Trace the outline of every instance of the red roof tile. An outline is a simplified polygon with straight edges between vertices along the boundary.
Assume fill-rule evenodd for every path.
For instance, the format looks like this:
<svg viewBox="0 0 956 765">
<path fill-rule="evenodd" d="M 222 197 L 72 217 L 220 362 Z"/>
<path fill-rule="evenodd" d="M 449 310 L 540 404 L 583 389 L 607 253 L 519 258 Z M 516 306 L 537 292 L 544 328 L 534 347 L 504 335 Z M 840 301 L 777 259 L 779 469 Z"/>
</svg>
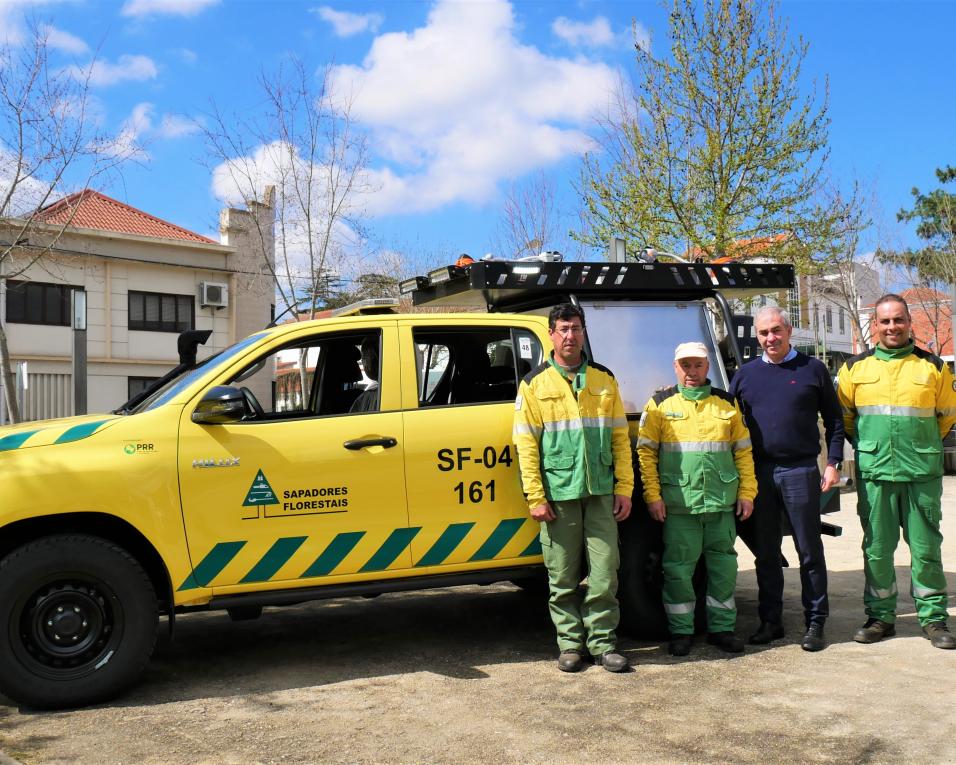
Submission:
<svg viewBox="0 0 956 765">
<path fill-rule="evenodd" d="M 35 213 L 34 219 L 39 222 L 60 225 L 68 224 L 73 227 L 111 231 L 149 237 L 180 240 L 208 244 L 219 244 L 214 240 L 200 235 L 139 210 L 93 190 L 88 189 L 63 198 Z"/>
</svg>

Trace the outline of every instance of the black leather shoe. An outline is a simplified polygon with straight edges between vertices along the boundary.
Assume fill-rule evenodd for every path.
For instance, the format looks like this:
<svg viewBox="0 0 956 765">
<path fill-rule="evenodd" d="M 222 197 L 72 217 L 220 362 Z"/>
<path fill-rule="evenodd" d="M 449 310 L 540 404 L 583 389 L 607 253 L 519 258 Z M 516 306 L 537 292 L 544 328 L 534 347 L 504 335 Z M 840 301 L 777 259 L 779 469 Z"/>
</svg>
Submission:
<svg viewBox="0 0 956 765">
<path fill-rule="evenodd" d="M 689 655 L 691 650 L 692 640 L 690 635 L 672 635 L 668 646 L 669 654 L 673 656 L 685 656 Z"/>
<path fill-rule="evenodd" d="M 761 622 L 757 631 L 748 638 L 748 643 L 758 645 L 767 644 L 775 640 L 785 637 L 785 631 L 782 623 L 776 622 Z"/>
<path fill-rule="evenodd" d="M 630 666 L 628 659 L 620 653 L 612 650 L 598 656 L 595 659 L 596 663 L 604 667 L 604 669 L 610 672 L 625 672 Z"/>
<path fill-rule="evenodd" d="M 723 651 L 730 653 L 740 653 L 744 651 L 744 645 L 743 641 L 735 636 L 733 632 L 718 632 L 716 633 L 708 633 L 706 640 L 708 644 L 714 645 Z"/>
<path fill-rule="evenodd" d="M 558 661 L 558 668 L 564 672 L 577 672 L 583 667 L 583 651 L 575 649 L 561 651 Z"/>
<path fill-rule="evenodd" d="M 854 639 L 857 642 L 867 644 L 875 643 L 885 638 L 891 637 L 895 635 L 895 625 L 875 618 L 870 618 L 864 625 L 855 632 Z"/>
<path fill-rule="evenodd" d="M 822 624 L 813 623 L 809 625 L 801 643 L 801 647 L 804 651 L 813 652 L 820 651 L 824 649 L 826 645 L 824 634 L 824 628 Z"/>
<path fill-rule="evenodd" d="M 923 626 L 923 632 L 925 637 L 930 640 L 932 645 L 937 648 L 946 649 L 956 649 L 956 638 L 949 631 L 945 621 L 934 621 Z"/>
</svg>

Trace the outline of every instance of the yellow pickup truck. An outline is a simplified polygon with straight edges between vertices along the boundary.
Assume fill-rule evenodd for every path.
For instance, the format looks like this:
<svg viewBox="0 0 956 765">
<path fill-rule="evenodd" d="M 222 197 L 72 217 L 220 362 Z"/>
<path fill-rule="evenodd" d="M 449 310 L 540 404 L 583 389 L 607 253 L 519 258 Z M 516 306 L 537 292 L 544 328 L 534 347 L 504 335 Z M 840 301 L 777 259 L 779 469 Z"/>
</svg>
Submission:
<svg viewBox="0 0 956 765">
<path fill-rule="evenodd" d="M 520 487 L 511 432 L 517 381 L 546 358 L 546 307 L 561 300 L 579 300 L 588 315 L 590 353 L 618 374 L 628 413 L 636 419 L 650 391 L 669 380 L 671 350 L 676 342 L 699 338 L 712 349 L 716 385 L 728 378 L 712 318 L 724 302 L 718 290 L 785 288 L 793 272 L 786 266 L 733 267 L 724 273 L 696 264 L 513 264 L 499 262 L 442 270 L 406 285 L 418 303 L 437 305 L 457 301 L 508 312 L 350 315 L 267 328 L 196 364 L 186 361 L 143 396 L 115 413 L 0 427 L 0 693 L 32 707 L 65 707 L 105 700 L 132 684 L 151 657 L 160 618 L 211 608 L 227 609 L 235 618 L 256 616 L 262 607 L 330 597 L 534 578 L 542 571 L 537 524 L 530 519 Z M 646 550 L 625 556 L 623 607 L 633 633 L 656 618 L 659 601 L 644 595 Z M 636 550 L 647 536 L 632 533 L 630 546 Z"/>
</svg>

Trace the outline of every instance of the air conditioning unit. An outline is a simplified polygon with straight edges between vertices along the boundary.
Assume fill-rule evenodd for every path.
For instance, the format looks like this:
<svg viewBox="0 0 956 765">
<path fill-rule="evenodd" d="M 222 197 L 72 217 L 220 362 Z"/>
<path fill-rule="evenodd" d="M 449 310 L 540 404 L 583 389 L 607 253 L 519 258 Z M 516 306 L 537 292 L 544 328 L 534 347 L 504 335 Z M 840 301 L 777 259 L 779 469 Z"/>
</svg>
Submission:
<svg viewBox="0 0 956 765">
<path fill-rule="evenodd" d="M 223 283 L 207 282 L 200 282 L 199 297 L 201 307 L 225 308 L 228 304 L 228 285 Z"/>
</svg>

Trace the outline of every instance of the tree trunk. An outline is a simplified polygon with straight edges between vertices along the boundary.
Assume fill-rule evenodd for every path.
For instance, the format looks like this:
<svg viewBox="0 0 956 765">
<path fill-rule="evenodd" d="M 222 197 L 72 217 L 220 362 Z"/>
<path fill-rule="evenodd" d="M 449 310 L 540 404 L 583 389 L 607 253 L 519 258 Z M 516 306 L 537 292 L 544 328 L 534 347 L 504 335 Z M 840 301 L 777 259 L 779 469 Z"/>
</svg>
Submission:
<svg viewBox="0 0 956 765">
<path fill-rule="evenodd" d="M 20 413 L 16 393 L 15 377 L 11 367 L 6 335 L 2 320 L 0 322 L 0 380 L 2 384 L 8 420 L 14 424 L 20 422 Z"/>
</svg>

